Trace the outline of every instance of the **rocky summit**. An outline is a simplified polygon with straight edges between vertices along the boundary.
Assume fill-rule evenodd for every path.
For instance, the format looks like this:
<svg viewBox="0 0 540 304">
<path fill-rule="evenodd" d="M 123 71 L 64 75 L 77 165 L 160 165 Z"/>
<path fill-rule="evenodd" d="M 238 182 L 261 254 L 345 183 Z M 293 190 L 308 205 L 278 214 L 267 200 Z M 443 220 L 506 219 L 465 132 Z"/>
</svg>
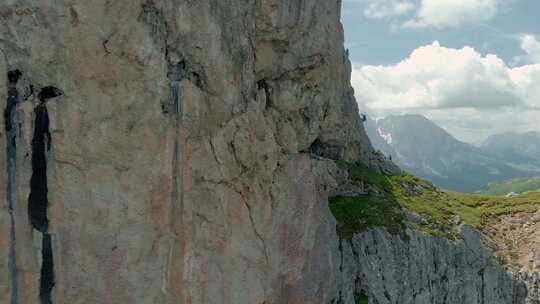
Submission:
<svg viewBox="0 0 540 304">
<path fill-rule="evenodd" d="M 439 218 L 430 206 L 438 190 L 409 176 L 372 149 L 359 115 L 350 80 L 351 67 L 343 43 L 339 0 L 121 0 L 67 1 L 5 0 L 0 3 L 0 66 L 1 148 L 0 269 L 0 304 L 116 303 L 262 304 L 453 303 L 458 304 L 538 303 L 534 267 L 516 269 L 503 259 L 513 246 L 497 251 L 488 244 L 488 230 L 497 236 L 497 228 L 463 217 L 458 203 L 478 201 L 457 199 L 453 216 Z M 537 209 L 535 198 L 528 204 L 515 204 L 506 215 L 532 216 Z"/>
</svg>

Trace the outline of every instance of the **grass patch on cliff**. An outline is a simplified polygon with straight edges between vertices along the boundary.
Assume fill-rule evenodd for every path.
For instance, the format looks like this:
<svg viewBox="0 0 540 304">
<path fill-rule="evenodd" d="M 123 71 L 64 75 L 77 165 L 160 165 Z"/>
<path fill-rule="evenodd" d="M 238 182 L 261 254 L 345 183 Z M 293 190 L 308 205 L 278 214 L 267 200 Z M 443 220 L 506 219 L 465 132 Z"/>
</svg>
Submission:
<svg viewBox="0 0 540 304">
<path fill-rule="evenodd" d="M 330 208 L 338 222 L 337 231 L 341 238 L 349 240 L 357 233 L 365 231 L 372 227 L 384 227 L 389 232 L 393 234 L 405 235 L 405 231 L 404 216 L 402 211 L 396 201 L 386 198 L 373 197 L 366 195 L 352 197 L 338 196 L 330 199 Z"/>
<path fill-rule="evenodd" d="M 406 173 L 394 175 L 374 172 L 364 167 L 340 161 L 341 166 L 348 170 L 350 179 L 355 182 L 366 184 L 379 190 L 383 194 L 352 197 L 335 197 L 330 199 L 330 208 L 338 222 L 338 232 L 346 238 L 350 238 L 356 233 L 362 232 L 372 227 L 385 227 L 390 233 L 401 234 L 404 230 L 404 217 L 400 209 L 405 208 L 419 215 L 427 221 L 415 225 L 419 229 L 435 236 L 453 238 L 456 224 L 462 222 L 469 224 L 480 230 L 484 230 L 490 222 L 505 214 L 512 214 L 521 212 L 530 213 L 536 212 L 540 206 L 540 192 L 532 192 L 513 197 L 505 197 L 451 192 L 437 188 L 427 181 Z"/>
<path fill-rule="evenodd" d="M 342 167 L 347 169 L 349 173 L 349 177 L 353 180 L 359 182 L 364 182 L 370 184 L 375 185 L 381 188 L 387 188 L 391 186 L 389 178 L 392 175 L 383 173 L 376 173 L 364 166 L 358 165 L 343 161 L 340 161 L 339 164 Z"/>
</svg>

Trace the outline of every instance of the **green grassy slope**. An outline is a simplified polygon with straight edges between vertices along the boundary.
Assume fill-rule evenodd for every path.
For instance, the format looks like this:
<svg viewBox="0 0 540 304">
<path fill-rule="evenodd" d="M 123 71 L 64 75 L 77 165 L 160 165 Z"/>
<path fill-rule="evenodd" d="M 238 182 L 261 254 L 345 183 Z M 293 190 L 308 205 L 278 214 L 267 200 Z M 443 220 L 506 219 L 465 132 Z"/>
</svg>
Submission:
<svg viewBox="0 0 540 304">
<path fill-rule="evenodd" d="M 482 192 L 483 194 L 494 195 L 505 195 L 512 192 L 517 193 L 522 193 L 530 191 L 540 191 L 540 177 L 529 177 L 527 178 L 520 178 L 512 179 L 507 181 L 490 183 Z"/>
<path fill-rule="evenodd" d="M 405 218 L 402 208 L 405 208 L 422 216 L 427 222 L 418 226 L 419 229 L 436 236 L 454 238 L 456 222 L 463 222 L 471 225 L 482 231 L 488 228 L 488 225 L 502 215 L 521 212 L 530 213 L 536 212 L 540 206 L 540 192 L 529 193 L 509 198 L 505 197 L 475 194 L 468 194 L 445 191 L 435 187 L 429 182 L 406 173 L 398 175 L 380 174 L 363 167 L 343 162 L 339 164 L 347 169 L 351 180 L 358 183 L 364 183 L 381 190 L 379 195 L 372 194 L 363 196 L 347 197 L 340 196 L 330 198 L 330 208 L 338 222 L 337 230 L 342 238 L 349 239 L 356 233 L 364 231 L 374 226 L 385 227 L 390 233 L 404 235 L 405 226 L 404 222 Z"/>
</svg>

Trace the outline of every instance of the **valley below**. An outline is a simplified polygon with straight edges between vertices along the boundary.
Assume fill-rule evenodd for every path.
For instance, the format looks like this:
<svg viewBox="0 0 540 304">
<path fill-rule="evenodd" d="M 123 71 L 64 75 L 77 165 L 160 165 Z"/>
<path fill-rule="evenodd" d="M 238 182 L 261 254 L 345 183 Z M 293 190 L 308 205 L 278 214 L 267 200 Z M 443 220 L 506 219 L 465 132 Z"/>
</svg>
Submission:
<svg viewBox="0 0 540 304">
<path fill-rule="evenodd" d="M 493 135 L 480 145 L 473 145 L 458 140 L 446 131 L 422 115 L 398 115 L 383 118 L 376 120 L 370 119 L 366 121 L 366 131 L 374 147 L 405 170 L 414 174 L 432 181 L 435 185 L 452 191 L 471 192 L 480 192 L 490 183 L 504 182 L 511 179 L 540 176 L 540 133 L 532 132 L 520 134 L 512 133 Z"/>
</svg>

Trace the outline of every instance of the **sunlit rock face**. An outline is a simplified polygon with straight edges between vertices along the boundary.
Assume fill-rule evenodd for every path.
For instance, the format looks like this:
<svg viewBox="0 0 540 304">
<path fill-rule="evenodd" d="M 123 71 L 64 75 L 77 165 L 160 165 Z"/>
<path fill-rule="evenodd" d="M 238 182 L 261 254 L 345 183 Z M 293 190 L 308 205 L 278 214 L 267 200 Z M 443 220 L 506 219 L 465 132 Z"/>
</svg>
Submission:
<svg viewBox="0 0 540 304">
<path fill-rule="evenodd" d="M 338 243 L 327 203 L 328 182 L 316 172 L 334 168 L 329 158 L 378 163 L 363 132 L 349 80 L 349 63 L 343 48 L 339 1 L 314 0 L 294 1 L 176 1 L 45 1 L 19 0 L 0 3 L 0 97 L 2 132 L 1 193 L 3 201 L 0 217 L 0 303 L 330 303 L 337 292 Z M 318 156 L 310 149 L 316 141 L 333 153 Z"/>
<path fill-rule="evenodd" d="M 349 82 L 350 66 L 343 46 L 339 0 L 224 0 L 64 1 L 10 0 L 0 3 L 0 106 L 5 113 L 0 118 L 2 155 L 0 192 L 4 202 L 0 211 L 0 303 L 20 304 L 81 303 L 123 303 L 264 304 L 354 303 L 357 264 L 343 262 L 345 249 L 340 243 L 328 205 L 328 195 L 340 194 L 344 173 L 334 161 L 358 162 L 376 170 L 398 170 L 373 152 L 363 128 Z"/>
</svg>

